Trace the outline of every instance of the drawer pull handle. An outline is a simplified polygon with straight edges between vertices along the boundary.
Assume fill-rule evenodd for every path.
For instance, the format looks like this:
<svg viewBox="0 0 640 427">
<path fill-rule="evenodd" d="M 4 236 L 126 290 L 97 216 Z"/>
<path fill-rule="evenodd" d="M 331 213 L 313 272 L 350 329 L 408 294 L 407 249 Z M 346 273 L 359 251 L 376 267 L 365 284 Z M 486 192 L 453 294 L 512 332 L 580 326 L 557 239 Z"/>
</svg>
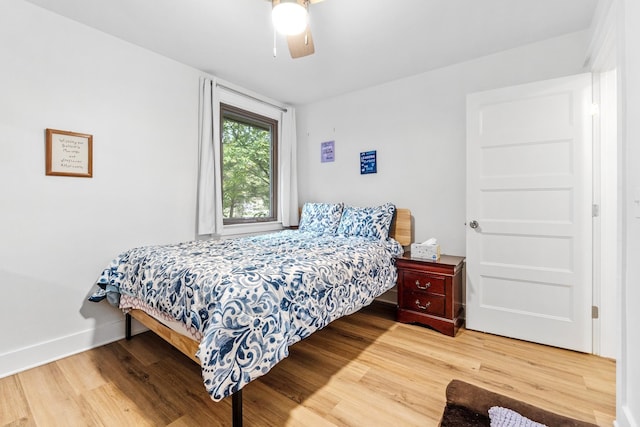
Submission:
<svg viewBox="0 0 640 427">
<path fill-rule="evenodd" d="M 423 286 L 420 285 L 420 281 L 418 280 L 416 280 L 415 284 L 418 289 L 424 290 L 428 289 L 431 285 L 431 284 L 432 283 L 428 282 Z"/>
<path fill-rule="evenodd" d="M 416 299 L 415 303 L 417 307 L 423 310 L 427 310 L 430 307 L 431 303 L 429 300 L 424 306 L 420 304 L 420 303 L 419 299 Z"/>
</svg>

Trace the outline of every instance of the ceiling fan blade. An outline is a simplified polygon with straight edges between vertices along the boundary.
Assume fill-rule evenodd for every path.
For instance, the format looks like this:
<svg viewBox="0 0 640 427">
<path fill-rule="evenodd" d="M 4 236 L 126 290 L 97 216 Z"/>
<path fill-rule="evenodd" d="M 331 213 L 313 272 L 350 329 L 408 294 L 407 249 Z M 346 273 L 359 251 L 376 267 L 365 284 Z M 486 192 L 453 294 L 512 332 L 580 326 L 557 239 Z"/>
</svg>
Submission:
<svg viewBox="0 0 640 427">
<path fill-rule="evenodd" d="M 298 58 L 310 55 L 315 52 L 310 26 L 307 23 L 307 28 L 302 33 L 297 35 L 287 36 L 287 40 L 290 53 L 292 58 Z"/>
</svg>

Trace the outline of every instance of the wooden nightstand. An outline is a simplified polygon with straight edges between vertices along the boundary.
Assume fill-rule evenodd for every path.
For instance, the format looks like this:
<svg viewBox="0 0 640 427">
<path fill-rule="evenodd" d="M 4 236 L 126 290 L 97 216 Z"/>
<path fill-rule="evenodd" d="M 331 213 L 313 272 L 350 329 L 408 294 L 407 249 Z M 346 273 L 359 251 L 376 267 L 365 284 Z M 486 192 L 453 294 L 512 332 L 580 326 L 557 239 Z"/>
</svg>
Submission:
<svg viewBox="0 0 640 427">
<path fill-rule="evenodd" d="M 412 258 L 409 251 L 396 260 L 398 272 L 398 280 L 397 287 L 398 297 L 397 320 L 404 323 L 417 323 L 428 326 L 446 335 L 454 336 L 459 328 L 464 322 L 464 309 L 462 301 L 462 277 L 465 257 L 442 255 L 439 261 Z"/>
</svg>

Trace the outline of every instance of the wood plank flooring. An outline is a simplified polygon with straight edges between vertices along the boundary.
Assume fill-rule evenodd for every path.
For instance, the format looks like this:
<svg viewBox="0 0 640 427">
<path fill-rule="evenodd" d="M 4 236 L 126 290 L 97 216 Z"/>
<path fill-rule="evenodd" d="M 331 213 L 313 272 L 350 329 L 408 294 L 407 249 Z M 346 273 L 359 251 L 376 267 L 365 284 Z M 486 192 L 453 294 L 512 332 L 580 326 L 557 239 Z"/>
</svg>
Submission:
<svg viewBox="0 0 640 427">
<path fill-rule="evenodd" d="M 568 416 L 596 423 L 601 426 L 611 426 L 615 416 L 615 362 L 608 359 L 461 329 L 455 338 L 447 337 L 427 328 L 394 322 L 394 306 L 377 303 L 353 315 L 339 320 L 292 347 L 290 356 L 265 376 L 244 388 L 244 424 L 250 426 L 437 426 L 445 403 L 445 387 L 451 379 L 458 378 Z M 148 331 L 128 341 L 123 340 L 8 377 L 0 379 L 0 426 L 218 426 L 231 425 L 231 398 L 214 403 L 205 392 L 198 365 Z"/>
</svg>

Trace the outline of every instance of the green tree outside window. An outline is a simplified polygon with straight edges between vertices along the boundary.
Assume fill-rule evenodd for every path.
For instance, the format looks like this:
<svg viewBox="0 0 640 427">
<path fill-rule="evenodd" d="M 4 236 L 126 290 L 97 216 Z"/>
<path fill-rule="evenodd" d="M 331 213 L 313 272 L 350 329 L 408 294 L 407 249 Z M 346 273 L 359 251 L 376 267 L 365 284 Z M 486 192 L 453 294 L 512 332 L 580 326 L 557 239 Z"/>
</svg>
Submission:
<svg viewBox="0 0 640 427">
<path fill-rule="evenodd" d="M 222 185 L 223 214 L 224 222 L 228 223 L 272 221 L 276 220 L 275 209 L 275 149 L 275 135 L 277 128 L 277 122 L 271 119 L 263 117 L 232 107 L 223 105 L 221 109 L 221 129 Z"/>
</svg>

